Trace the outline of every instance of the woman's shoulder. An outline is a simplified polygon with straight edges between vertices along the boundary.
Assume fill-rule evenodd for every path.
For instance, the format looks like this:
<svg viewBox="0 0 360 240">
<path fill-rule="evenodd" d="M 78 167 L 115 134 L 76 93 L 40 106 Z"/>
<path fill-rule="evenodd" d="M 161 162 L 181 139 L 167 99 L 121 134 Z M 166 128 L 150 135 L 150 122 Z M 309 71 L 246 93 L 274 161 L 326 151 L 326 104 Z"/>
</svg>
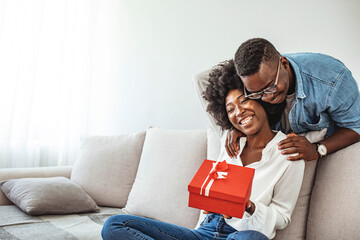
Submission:
<svg viewBox="0 0 360 240">
<path fill-rule="evenodd" d="M 304 160 L 297 161 L 293 161 L 287 160 L 288 157 L 293 155 L 283 155 L 278 147 L 278 144 L 281 140 L 286 139 L 286 135 L 282 132 L 278 131 L 272 140 L 268 143 L 267 150 L 264 154 L 267 154 L 270 162 L 273 164 L 275 163 L 288 166 L 293 165 L 300 165 L 304 164 Z"/>
<path fill-rule="evenodd" d="M 286 138 L 286 136 L 283 132 L 279 131 L 272 131 L 276 134 L 267 145 L 264 150 L 263 152 L 264 154 L 275 155 L 281 154 L 280 150 L 278 148 L 278 143 L 282 140 Z"/>
</svg>

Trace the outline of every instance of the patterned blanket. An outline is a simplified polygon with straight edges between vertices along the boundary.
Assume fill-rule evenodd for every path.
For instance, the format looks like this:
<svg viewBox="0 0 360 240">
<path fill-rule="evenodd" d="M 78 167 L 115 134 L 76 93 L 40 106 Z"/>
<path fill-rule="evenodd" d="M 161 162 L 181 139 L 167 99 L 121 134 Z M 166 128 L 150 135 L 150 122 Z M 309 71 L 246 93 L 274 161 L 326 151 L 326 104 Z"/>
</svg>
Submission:
<svg viewBox="0 0 360 240">
<path fill-rule="evenodd" d="M 101 230 L 103 225 L 107 218 L 113 215 L 126 214 L 118 208 L 110 208 L 100 207 L 100 212 L 96 213 L 73 214 L 63 215 L 29 216 L 14 205 L 10 205 L 6 206 L 0 206 L 0 240 L 31 240 L 35 239 L 38 240 L 65 240 L 63 239 L 72 240 L 101 240 Z"/>
</svg>

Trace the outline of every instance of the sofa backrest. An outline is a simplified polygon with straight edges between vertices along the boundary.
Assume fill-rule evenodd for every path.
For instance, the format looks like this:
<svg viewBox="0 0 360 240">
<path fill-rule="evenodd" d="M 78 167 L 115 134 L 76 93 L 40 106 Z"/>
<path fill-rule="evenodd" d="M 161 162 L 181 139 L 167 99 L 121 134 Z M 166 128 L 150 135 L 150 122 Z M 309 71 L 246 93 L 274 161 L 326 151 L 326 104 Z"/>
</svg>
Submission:
<svg viewBox="0 0 360 240">
<path fill-rule="evenodd" d="M 312 193 L 310 203 L 310 207 L 307 226 L 307 240 L 344 239 L 360 239 L 360 233 L 358 229 L 360 222 L 360 205 L 359 201 L 360 197 L 360 142 L 359 142 L 348 147 L 327 156 L 319 161 L 315 182 Z"/>
</svg>

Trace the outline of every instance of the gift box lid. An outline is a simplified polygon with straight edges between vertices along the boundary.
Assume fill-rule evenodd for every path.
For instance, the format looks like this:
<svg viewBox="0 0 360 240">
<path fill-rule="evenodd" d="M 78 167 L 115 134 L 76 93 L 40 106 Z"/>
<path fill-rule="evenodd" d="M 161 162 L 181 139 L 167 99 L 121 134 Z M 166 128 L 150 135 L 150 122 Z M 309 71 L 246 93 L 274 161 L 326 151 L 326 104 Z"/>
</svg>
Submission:
<svg viewBox="0 0 360 240">
<path fill-rule="evenodd" d="M 228 168 L 226 171 L 228 175 L 223 179 L 215 179 L 211 185 L 209 193 L 209 197 L 217 198 L 229 201 L 236 202 L 244 202 L 249 196 L 251 191 L 252 181 L 254 176 L 255 170 L 252 168 L 244 167 L 236 165 L 231 164 L 227 164 Z M 188 186 L 188 191 L 199 195 L 201 191 L 205 191 L 202 188 L 214 165 L 216 161 L 205 159 Z"/>
</svg>

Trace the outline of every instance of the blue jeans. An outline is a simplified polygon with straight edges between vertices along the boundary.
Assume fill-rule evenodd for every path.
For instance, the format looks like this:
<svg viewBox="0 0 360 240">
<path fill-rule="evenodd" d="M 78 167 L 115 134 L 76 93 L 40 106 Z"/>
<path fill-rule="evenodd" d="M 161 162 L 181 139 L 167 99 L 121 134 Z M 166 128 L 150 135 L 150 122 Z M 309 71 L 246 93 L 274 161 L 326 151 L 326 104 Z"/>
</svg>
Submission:
<svg viewBox="0 0 360 240">
<path fill-rule="evenodd" d="M 216 214 L 208 214 L 207 216 L 198 229 L 191 229 L 143 217 L 128 215 L 118 215 L 110 217 L 105 223 L 102 230 L 102 238 L 105 240 L 116 240 L 120 239 L 127 240 L 167 240 L 171 239 L 176 240 L 192 240 L 190 239 L 199 240 L 232 240 L 230 239 L 239 240 L 269 240 L 266 236 L 259 232 L 255 231 L 237 231 L 226 223 L 222 215 Z"/>
</svg>

